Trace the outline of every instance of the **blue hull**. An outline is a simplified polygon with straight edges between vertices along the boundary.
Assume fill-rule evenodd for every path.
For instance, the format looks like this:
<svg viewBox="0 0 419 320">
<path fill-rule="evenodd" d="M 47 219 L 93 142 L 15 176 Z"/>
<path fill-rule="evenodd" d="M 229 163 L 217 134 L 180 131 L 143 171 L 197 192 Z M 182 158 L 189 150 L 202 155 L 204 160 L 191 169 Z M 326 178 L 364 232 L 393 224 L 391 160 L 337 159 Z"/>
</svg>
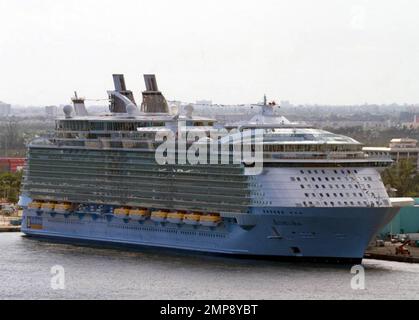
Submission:
<svg viewBox="0 0 419 320">
<path fill-rule="evenodd" d="M 158 223 L 148 220 L 142 222 L 110 216 L 89 213 L 68 215 L 52 213 L 43 213 L 28 209 L 24 210 L 22 225 L 22 231 L 29 236 L 45 237 L 77 242 L 91 242 L 130 246 L 145 246 L 241 256 L 266 257 L 288 257 L 300 259 L 315 259 L 358 260 L 362 258 L 369 242 L 382 227 L 396 215 L 398 208 L 255 208 L 252 214 L 246 215 L 253 222 L 244 224 L 234 218 L 224 218 L 222 223 L 216 227 L 193 226 L 184 224 Z"/>
</svg>

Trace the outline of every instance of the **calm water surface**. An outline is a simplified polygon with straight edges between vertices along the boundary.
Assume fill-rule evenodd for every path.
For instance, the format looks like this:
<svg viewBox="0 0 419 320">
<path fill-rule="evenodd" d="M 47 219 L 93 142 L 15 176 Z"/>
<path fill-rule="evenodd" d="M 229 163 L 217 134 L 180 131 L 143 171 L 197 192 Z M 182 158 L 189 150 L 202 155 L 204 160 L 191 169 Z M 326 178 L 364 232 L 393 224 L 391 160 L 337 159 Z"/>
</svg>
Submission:
<svg viewBox="0 0 419 320">
<path fill-rule="evenodd" d="M 318 299 L 382 299 L 386 298 L 419 299 L 419 265 L 375 260 L 364 260 L 366 279 L 366 290 L 352 290 L 350 286 L 351 277 L 350 266 L 342 266 L 308 263 L 296 263 L 237 259 L 151 251 L 142 252 L 49 243 L 23 237 L 21 233 L 0 233 L 0 299 Z M 55 265 L 62 265 L 65 271 L 65 290 L 51 290 L 51 268 Z"/>
</svg>

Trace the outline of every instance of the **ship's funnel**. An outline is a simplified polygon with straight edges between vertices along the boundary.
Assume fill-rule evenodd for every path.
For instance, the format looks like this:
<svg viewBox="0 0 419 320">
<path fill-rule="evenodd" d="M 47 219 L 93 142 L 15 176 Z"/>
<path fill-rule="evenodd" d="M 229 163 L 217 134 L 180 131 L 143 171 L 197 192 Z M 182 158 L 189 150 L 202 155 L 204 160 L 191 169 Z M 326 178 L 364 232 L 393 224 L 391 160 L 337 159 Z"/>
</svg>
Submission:
<svg viewBox="0 0 419 320">
<path fill-rule="evenodd" d="M 74 92 L 75 95 L 74 96 L 72 99 L 73 104 L 75 112 L 77 116 L 87 116 L 88 114 L 87 110 L 85 106 L 85 99 L 81 97 L 78 97 L 77 92 Z"/>
<path fill-rule="evenodd" d="M 115 89 L 114 91 L 108 91 L 110 102 L 110 111 L 116 113 L 127 113 L 127 103 L 136 106 L 135 100 L 132 91 L 126 89 L 125 79 L 123 74 L 113 74 L 113 78 Z M 121 95 L 122 96 L 128 99 L 121 99 Z"/>
<path fill-rule="evenodd" d="M 169 108 L 166 100 L 162 94 L 158 89 L 157 83 L 155 75 L 147 74 L 144 77 L 146 87 L 146 91 L 142 92 L 143 97 L 143 101 L 141 107 L 141 111 L 145 113 L 169 113 Z"/>
<path fill-rule="evenodd" d="M 126 91 L 126 88 L 124 76 L 123 74 L 113 74 L 113 78 L 115 89 L 115 91 L 122 92 L 122 91 Z"/>
<path fill-rule="evenodd" d="M 158 88 L 156 79 L 155 75 L 144 74 L 144 78 L 146 86 L 146 91 L 158 91 Z"/>
</svg>

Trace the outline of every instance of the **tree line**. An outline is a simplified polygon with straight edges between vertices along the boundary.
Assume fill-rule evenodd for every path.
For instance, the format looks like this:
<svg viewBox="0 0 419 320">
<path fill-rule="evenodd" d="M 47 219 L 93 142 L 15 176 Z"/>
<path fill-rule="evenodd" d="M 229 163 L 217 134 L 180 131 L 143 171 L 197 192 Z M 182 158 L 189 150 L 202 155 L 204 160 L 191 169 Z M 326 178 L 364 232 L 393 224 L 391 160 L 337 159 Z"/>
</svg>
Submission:
<svg viewBox="0 0 419 320">
<path fill-rule="evenodd" d="M 5 172 L 7 173 L 1 173 L 0 176 L 0 198 L 2 198 L 6 200 L 11 203 L 17 203 L 19 198 L 21 184 L 22 178 L 22 171 L 14 173 Z"/>
<path fill-rule="evenodd" d="M 419 175 L 417 172 L 415 164 L 409 159 L 404 159 L 406 160 L 401 160 L 393 165 L 382 172 L 381 176 L 384 183 L 387 188 L 390 192 L 389 193 L 399 197 L 419 197 Z"/>
</svg>

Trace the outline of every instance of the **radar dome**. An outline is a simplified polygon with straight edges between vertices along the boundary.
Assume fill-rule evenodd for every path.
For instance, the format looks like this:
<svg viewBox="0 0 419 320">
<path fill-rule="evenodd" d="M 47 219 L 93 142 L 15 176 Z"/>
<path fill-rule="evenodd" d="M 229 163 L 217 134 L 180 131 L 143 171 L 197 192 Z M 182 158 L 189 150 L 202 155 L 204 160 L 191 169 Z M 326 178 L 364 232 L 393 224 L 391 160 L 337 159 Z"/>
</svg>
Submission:
<svg viewBox="0 0 419 320">
<path fill-rule="evenodd" d="M 137 112 L 137 107 L 133 104 L 129 104 L 126 106 L 126 110 L 128 114 L 128 115 L 132 116 L 136 114 Z"/>
<path fill-rule="evenodd" d="M 63 107 L 63 111 L 64 113 L 66 118 L 71 118 L 71 115 L 73 111 L 73 109 L 71 105 L 66 105 Z"/>
</svg>

